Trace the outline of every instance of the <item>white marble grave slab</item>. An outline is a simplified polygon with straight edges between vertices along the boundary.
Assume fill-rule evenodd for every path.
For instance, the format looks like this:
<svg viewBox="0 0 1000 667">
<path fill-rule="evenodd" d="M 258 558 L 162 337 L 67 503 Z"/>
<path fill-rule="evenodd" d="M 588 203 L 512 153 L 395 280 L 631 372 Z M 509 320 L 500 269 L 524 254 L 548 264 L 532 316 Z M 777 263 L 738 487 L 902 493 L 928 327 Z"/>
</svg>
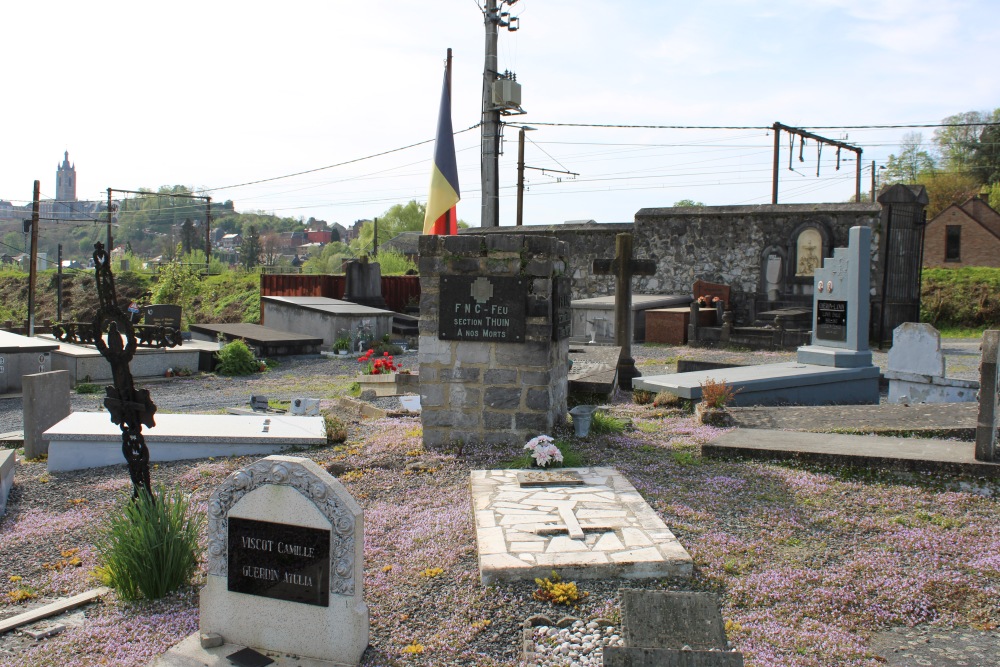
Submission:
<svg viewBox="0 0 1000 667">
<path fill-rule="evenodd" d="M 150 452 L 151 462 L 237 455 L 267 455 L 295 447 L 307 447 L 324 444 L 326 436 L 323 418 L 267 414 L 253 415 L 218 415 L 162 414 L 157 413 L 154 428 L 143 428 L 143 435 Z M 48 471 L 64 471 L 123 464 L 120 428 L 112 423 L 108 412 L 74 412 L 46 431 L 43 436 L 49 443 Z"/>
<path fill-rule="evenodd" d="M 497 581 L 531 579 L 550 576 L 555 569 L 562 578 L 589 579 L 618 578 L 633 579 L 692 575 L 693 566 L 691 557 L 662 520 L 619 472 L 609 467 L 565 469 L 579 474 L 585 484 L 521 488 L 517 470 L 477 470 L 471 472 L 471 494 L 475 517 L 481 582 L 487 585 Z"/>
</svg>

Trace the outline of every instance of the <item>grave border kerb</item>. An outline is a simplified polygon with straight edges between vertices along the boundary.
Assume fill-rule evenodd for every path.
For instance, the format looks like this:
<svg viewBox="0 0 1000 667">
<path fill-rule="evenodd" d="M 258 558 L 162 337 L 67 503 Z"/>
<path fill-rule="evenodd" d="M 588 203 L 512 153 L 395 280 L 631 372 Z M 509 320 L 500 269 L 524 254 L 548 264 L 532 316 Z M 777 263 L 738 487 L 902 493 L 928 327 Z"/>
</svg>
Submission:
<svg viewBox="0 0 1000 667">
<path fill-rule="evenodd" d="M 311 501 L 331 524 L 330 575 L 330 594 L 354 596 L 355 542 L 354 538 L 355 520 L 354 511 L 360 511 L 360 507 L 351 507 L 328 488 L 339 483 L 335 479 L 325 480 L 301 463 L 289 457 L 271 456 L 260 460 L 229 475 L 212 494 L 208 503 L 208 574 L 228 578 L 228 515 L 233 506 L 248 493 L 267 485 L 289 486 Z M 342 489 L 348 500 L 353 503 L 346 491 Z"/>
</svg>

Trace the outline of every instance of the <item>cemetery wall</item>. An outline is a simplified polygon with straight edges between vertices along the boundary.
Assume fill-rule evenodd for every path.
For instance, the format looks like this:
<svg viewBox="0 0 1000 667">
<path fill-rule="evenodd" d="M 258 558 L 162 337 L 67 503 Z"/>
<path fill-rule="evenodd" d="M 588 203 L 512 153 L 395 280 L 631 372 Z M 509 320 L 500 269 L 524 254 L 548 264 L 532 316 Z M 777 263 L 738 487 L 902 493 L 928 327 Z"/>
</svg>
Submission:
<svg viewBox="0 0 1000 667">
<path fill-rule="evenodd" d="M 778 205 L 640 209 L 635 216 L 636 249 L 657 260 L 657 273 L 636 279 L 636 293 L 690 293 L 694 281 L 699 279 L 732 286 L 731 299 L 737 322 L 749 320 L 754 295 L 763 291 L 761 266 L 763 252 L 770 247 L 785 248 L 789 257 L 794 257 L 794 246 L 799 230 L 805 226 L 817 225 L 830 231 L 830 248 L 847 247 L 849 229 L 854 226 L 867 226 L 873 229 L 872 278 L 875 274 L 878 223 L 881 207 L 877 204 L 786 204 Z"/>
<path fill-rule="evenodd" d="M 764 291 L 762 272 L 763 255 L 768 248 L 781 248 L 787 257 L 794 257 L 797 235 L 803 228 L 815 226 L 829 233 L 825 250 L 847 246 L 849 228 L 859 225 L 872 227 L 872 286 L 879 285 L 877 254 L 880 204 L 833 203 L 829 204 L 796 204 L 640 209 L 635 216 L 635 223 L 563 225 L 475 229 L 476 234 L 498 234 L 549 235 L 567 243 L 566 273 L 571 279 L 573 299 L 614 294 L 614 281 L 605 276 L 595 276 L 592 270 L 594 258 L 613 258 L 615 234 L 633 232 L 636 257 L 656 259 L 657 274 L 635 278 L 634 289 L 635 294 L 691 294 L 693 283 L 698 279 L 729 285 L 737 324 L 751 319 L 754 296 Z"/>
</svg>

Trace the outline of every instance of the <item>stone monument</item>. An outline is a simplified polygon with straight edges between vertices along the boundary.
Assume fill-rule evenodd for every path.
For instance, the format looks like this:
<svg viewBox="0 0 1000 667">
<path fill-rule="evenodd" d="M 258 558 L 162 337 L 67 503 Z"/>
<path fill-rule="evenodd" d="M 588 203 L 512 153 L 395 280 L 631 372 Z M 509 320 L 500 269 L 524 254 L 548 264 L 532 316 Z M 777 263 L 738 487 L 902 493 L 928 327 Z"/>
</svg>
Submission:
<svg viewBox="0 0 1000 667">
<path fill-rule="evenodd" d="M 208 577 L 201 594 L 200 627 L 203 636 L 219 635 L 225 643 L 330 662 L 339 666 L 357 666 L 369 640 L 369 615 L 362 594 L 363 572 L 363 511 L 342 485 L 310 459 L 275 455 L 264 458 L 230 475 L 210 497 L 208 513 Z"/>
<path fill-rule="evenodd" d="M 812 344 L 798 349 L 797 359 L 801 363 L 847 368 L 867 367 L 872 365 L 872 356 L 869 348 L 870 264 L 871 230 L 867 227 L 856 226 L 849 230 L 849 247 L 835 249 L 832 257 L 824 259 L 821 267 L 812 268 L 814 278 Z"/>
<path fill-rule="evenodd" d="M 421 316 L 419 330 L 420 401 L 424 444 L 429 448 L 443 448 L 459 444 L 522 445 L 534 435 L 548 433 L 566 417 L 567 397 L 569 300 L 559 295 L 569 287 L 564 279 L 566 244 L 548 236 L 463 234 L 455 236 L 424 235 L 420 239 Z"/>
<path fill-rule="evenodd" d="M 43 436 L 44 432 L 68 416 L 71 412 L 70 395 L 70 380 L 68 371 L 62 370 L 22 376 L 23 394 L 22 408 L 25 458 L 35 459 L 48 454 L 48 440 Z"/>
<path fill-rule="evenodd" d="M 979 461 L 1000 462 L 1000 448 L 997 443 L 998 398 L 998 352 L 1000 352 L 1000 330 L 988 330 L 983 332 L 982 353 L 980 373 L 979 412 L 976 431 L 975 459 Z"/>
<path fill-rule="evenodd" d="M 947 403 L 975 401 L 979 383 L 975 381 L 946 377 L 946 361 L 941 348 L 940 333 L 931 325 L 926 323 L 904 322 L 893 331 L 893 344 L 888 354 L 888 368 L 883 375 L 889 382 L 888 403 Z"/>
<path fill-rule="evenodd" d="M 629 232 L 616 235 L 616 251 L 614 259 L 594 259 L 593 271 L 597 275 L 615 275 L 615 345 L 622 348 L 618 369 L 618 383 L 624 390 L 632 391 L 633 379 L 640 374 L 631 355 L 631 347 L 633 316 L 631 307 L 632 295 L 632 278 L 636 276 L 653 275 L 656 271 L 656 262 L 652 259 L 633 259 L 633 236 Z"/>
</svg>

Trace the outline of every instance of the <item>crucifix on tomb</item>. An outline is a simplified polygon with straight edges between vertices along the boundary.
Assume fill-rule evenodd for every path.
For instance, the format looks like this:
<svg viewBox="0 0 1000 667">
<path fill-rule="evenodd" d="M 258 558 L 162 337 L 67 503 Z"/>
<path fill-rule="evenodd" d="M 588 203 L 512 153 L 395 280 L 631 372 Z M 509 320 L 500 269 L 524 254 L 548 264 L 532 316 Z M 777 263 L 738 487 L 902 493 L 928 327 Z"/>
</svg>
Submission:
<svg viewBox="0 0 1000 667">
<path fill-rule="evenodd" d="M 636 368 L 631 353 L 631 343 L 633 335 L 633 321 L 631 280 L 635 276 L 655 275 L 656 267 L 655 259 L 633 259 L 633 236 L 629 233 L 616 234 L 616 251 L 614 259 L 594 259 L 593 270 L 596 275 L 615 275 L 615 345 L 622 347 L 618 365 L 618 384 L 625 390 L 632 390 L 633 379 L 641 375 Z"/>
</svg>

